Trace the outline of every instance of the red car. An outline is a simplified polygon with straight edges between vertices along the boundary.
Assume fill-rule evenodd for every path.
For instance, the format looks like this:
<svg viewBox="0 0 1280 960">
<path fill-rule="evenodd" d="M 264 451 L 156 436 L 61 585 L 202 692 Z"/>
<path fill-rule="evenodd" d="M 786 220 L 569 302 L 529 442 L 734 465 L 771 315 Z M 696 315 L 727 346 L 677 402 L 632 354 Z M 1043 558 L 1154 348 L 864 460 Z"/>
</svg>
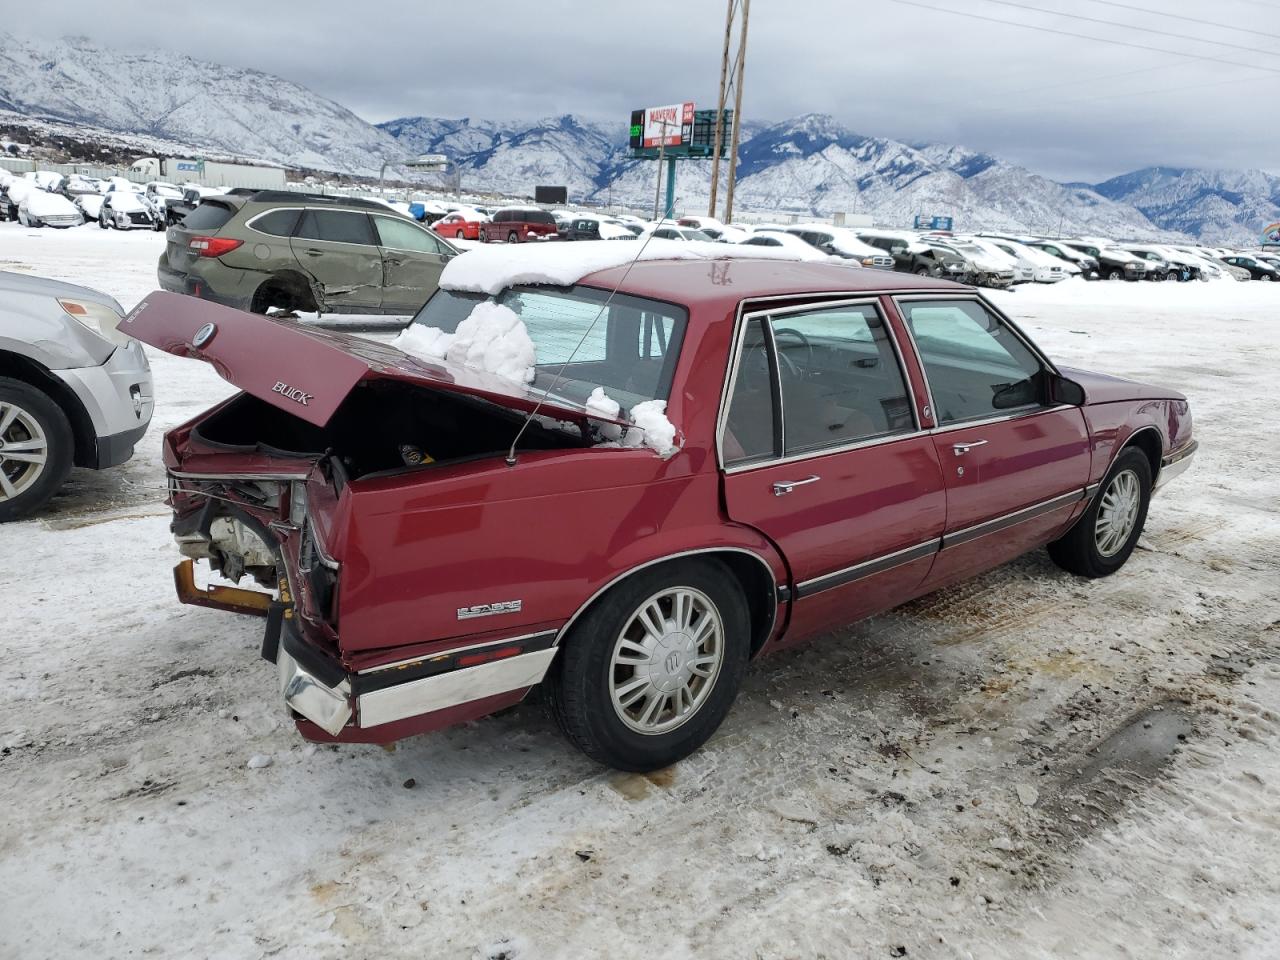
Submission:
<svg viewBox="0 0 1280 960">
<path fill-rule="evenodd" d="M 447 215 L 434 223 L 429 228 L 441 236 L 457 239 L 478 240 L 482 221 L 467 219 L 466 215 L 455 212 Z"/>
<path fill-rule="evenodd" d="M 944 281 L 817 262 L 644 261 L 588 275 L 570 287 L 512 287 L 493 299 L 519 313 L 541 359 L 527 386 L 454 363 L 413 359 L 392 347 L 157 291 L 129 314 L 121 329 L 170 353 L 205 359 L 243 392 L 168 433 L 164 445 L 177 542 L 187 557 L 204 558 L 229 581 L 251 574 L 263 590 L 195 586 L 189 560 L 175 571 L 183 600 L 266 616 L 263 656 L 278 665 L 282 693 L 304 736 L 319 741 L 386 742 L 476 718 L 518 702 L 540 684 L 569 739 L 600 762 L 635 771 L 663 767 L 693 752 L 725 720 L 749 660 L 967 578 L 1045 545 L 1058 565 L 1084 578 L 1109 575 L 1125 564 L 1142 529 L 1152 491 L 1187 468 L 1196 449 L 1187 401 L 1172 390 L 1056 366 L 977 291 Z M 599 387 L 625 409 L 659 399 L 677 430 L 669 456 L 627 444 L 638 427 L 588 401 Z M 414 321 L 451 331 L 486 297 L 441 288 Z"/>
<path fill-rule="evenodd" d="M 513 243 L 556 236 L 558 227 L 554 217 L 547 211 L 536 208 L 504 208 L 494 212 L 490 220 L 481 224 L 478 239 L 485 242 L 503 241 Z"/>
</svg>

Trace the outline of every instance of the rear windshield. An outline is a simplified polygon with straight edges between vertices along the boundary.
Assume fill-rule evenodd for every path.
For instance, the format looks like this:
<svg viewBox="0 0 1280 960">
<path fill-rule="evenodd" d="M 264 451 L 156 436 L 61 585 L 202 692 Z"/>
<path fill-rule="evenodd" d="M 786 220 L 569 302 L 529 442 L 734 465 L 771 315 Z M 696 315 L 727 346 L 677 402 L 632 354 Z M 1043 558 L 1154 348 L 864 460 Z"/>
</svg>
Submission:
<svg viewBox="0 0 1280 960">
<path fill-rule="evenodd" d="M 209 231 L 216 230 L 227 223 L 235 213 L 234 208 L 220 202 L 212 200 L 204 200 L 184 218 L 182 224 L 184 228 Z"/>
<path fill-rule="evenodd" d="M 549 390 L 552 396 L 582 405 L 597 386 L 621 405 L 622 413 L 643 400 L 667 399 L 687 322 L 687 310 L 672 304 L 617 293 L 609 300 L 609 291 L 581 286 L 570 288 L 518 287 L 505 290 L 492 300 L 510 308 L 520 317 L 536 350 L 536 374 L 531 390 Z M 429 299 L 412 323 L 452 332 L 486 296 L 441 289 Z"/>
</svg>

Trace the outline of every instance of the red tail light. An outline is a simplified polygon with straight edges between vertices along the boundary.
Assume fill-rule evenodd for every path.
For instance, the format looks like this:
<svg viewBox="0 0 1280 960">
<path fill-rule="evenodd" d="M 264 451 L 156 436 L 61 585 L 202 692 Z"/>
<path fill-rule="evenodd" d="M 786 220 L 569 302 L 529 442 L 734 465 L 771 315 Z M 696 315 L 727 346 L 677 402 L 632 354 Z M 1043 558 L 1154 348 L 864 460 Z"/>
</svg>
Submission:
<svg viewBox="0 0 1280 960">
<path fill-rule="evenodd" d="M 229 253 L 243 244 L 242 240 L 236 239 L 198 236 L 191 239 L 188 245 L 191 251 L 202 257 L 216 258 Z"/>
</svg>

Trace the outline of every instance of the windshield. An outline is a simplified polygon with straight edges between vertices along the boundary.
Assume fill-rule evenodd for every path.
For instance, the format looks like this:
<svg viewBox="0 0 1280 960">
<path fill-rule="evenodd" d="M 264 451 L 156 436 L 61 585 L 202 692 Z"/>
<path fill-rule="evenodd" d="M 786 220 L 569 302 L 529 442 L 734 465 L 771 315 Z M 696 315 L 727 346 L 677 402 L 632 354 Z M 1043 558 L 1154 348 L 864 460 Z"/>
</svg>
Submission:
<svg viewBox="0 0 1280 960">
<path fill-rule="evenodd" d="M 608 291 L 582 286 L 569 288 L 519 287 L 508 289 L 491 299 L 518 314 L 536 350 L 535 378 L 528 388 L 535 392 L 549 390 L 553 396 L 582 406 L 598 386 L 625 410 L 646 400 L 667 400 L 687 321 L 687 311 L 679 306 L 617 293 L 610 302 Z M 438 328 L 451 335 L 476 306 L 488 299 L 484 295 L 439 289 L 412 320 L 415 325 Z"/>
</svg>

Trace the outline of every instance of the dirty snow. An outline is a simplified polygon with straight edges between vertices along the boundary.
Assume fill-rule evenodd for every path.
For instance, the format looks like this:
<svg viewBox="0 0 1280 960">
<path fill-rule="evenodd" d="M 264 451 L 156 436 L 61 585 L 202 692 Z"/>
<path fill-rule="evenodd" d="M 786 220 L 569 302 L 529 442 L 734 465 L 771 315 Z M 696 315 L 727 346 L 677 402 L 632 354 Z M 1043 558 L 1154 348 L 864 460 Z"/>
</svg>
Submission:
<svg viewBox="0 0 1280 960">
<path fill-rule="evenodd" d="M 727 244 L 704 241 L 676 241 L 650 237 L 631 243 L 605 240 L 568 243 L 486 244 L 477 246 L 450 261 L 442 272 L 440 286 L 446 289 L 495 295 L 504 289 L 519 284 L 573 285 L 592 273 L 624 266 L 636 260 L 689 259 L 701 260 L 742 258 L 792 260 L 813 259 L 811 247 L 804 253 L 778 248 Z"/>
<path fill-rule="evenodd" d="M 524 323 L 509 307 L 486 300 L 476 305 L 467 317 L 459 323 L 454 333 L 448 333 L 439 328 L 415 324 L 409 326 L 392 342 L 394 346 L 413 356 L 429 360 L 445 359 L 519 383 L 532 383 L 536 373 L 536 351 Z"/>
<path fill-rule="evenodd" d="M 160 434 L 232 391 L 209 367 L 152 351 L 158 403 L 154 427 L 129 465 L 99 474 L 80 470 L 41 518 L 0 527 L 0 609 L 5 610 L 5 684 L 0 741 L 0 957 L 433 958 L 912 958 L 969 960 L 1274 958 L 1280 938 L 1280 832 L 1274 801 L 1280 782 L 1280 570 L 1275 483 L 1280 441 L 1267 416 L 1280 349 L 1278 290 L 1267 284 L 1090 284 L 1077 280 L 992 295 L 1060 362 L 1165 383 L 1190 395 L 1202 448 L 1195 466 L 1156 498 L 1141 545 L 1120 575 L 1092 583 L 1064 576 L 1040 553 L 753 666 L 726 725 L 695 757 L 649 777 L 603 771 L 565 745 L 537 703 L 395 748 L 312 746 L 300 741 L 280 709 L 274 669 L 259 658 L 261 622 L 174 603 Z M 58 232 L 0 224 L 2 266 L 101 287 L 130 308 L 153 287 L 163 235 L 79 228 Z"/>
</svg>

